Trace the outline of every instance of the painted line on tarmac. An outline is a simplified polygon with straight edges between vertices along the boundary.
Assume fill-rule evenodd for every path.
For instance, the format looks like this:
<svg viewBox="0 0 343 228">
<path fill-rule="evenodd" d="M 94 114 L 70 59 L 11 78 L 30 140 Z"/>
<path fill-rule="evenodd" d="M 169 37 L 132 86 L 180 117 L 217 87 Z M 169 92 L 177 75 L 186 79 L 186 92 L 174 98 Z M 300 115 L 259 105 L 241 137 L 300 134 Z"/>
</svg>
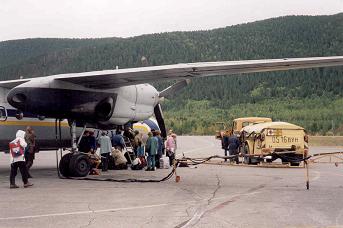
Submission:
<svg viewBox="0 0 343 228">
<path fill-rule="evenodd" d="M 141 206 L 130 207 L 116 208 L 109 209 L 95 210 L 80 211 L 61 213 L 55 213 L 36 215 L 32 215 L 13 217 L 4 217 L 0 218 L 0 221 L 12 220 L 27 219 L 31 219 L 49 217 L 65 216 L 74 215 L 80 215 L 96 213 L 100 213 L 113 212 L 130 210 L 141 209 L 151 208 L 168 206 L 173 205 L 181 205 L 187 203 L 187 204 L 198 203 L 205 201 L 207 202 L 207 199 L 204 199 L 200 200 L 195 200 L 189 201 L 175 202 L 169 203 L 157 204 Z M 211 200 L 219 200 L 227 198 L 231 198 L 233 196 L 225 196 L 221 197 L 218 197 Z"/>
<path fill-rule="evenodd" d="M 171 205 L 167 203 L 164 204 L 159 204 L 142 206 L 132 207 L 115 208 L 111 209 L 95 210 L 80 211 L 63 213 L 54 213 L 48 214 L 34 215 L 24 216 L 14 217 L 10 217 L 0 218 L 0 221 L 7 220 L 27 219 L 39 218 L 48 217 L 64 216 L 73 215 L 79 215 L 95 213 L 99 213 L 112 212 L 128 210 L 139 209 L 152 208 L 157 207 L 161 207 Z"/>
</svg>

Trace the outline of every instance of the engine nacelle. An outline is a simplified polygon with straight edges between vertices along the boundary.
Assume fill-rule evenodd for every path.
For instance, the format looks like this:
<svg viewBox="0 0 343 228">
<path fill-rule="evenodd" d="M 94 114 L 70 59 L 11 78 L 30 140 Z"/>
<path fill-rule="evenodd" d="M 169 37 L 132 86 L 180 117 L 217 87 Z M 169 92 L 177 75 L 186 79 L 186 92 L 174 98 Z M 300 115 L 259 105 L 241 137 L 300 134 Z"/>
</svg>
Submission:
<svg viewBox="0 0 343 228">
<path fill-rule="evenodd" d="M 32 80 L 26 83 L 20 85 L 12 89 L 9 93 L 7 97 L 9 104 L 24 112 L 28 112 L 49 118 L 69 119 L 73 119 L 79 122 L 96 124 L 106 126 L 122 125 L 128 122 L 134 121 L 138 121 L 146 119 L 153 115 L 155 105 L 159 102 L 158 92 L 154 87 L 148 84 L 144 84 L 120 87 L 115 89 L 105 90 L 90 89 L 82 86 L 57 80 L 47 77 Z"/>
<path fill-rule="evenodd" d="M 149 84 L 138 84 L 140 85 L 127 86 L 118 88 L 112 91 L 116 94 L 116 100 L 114 109 L 113 114 L 109 120 L 99 122 L 102 124 L 113 124 L 122 125 L 128 122 L 144 120 L 152 116 L 154 112 L 154 108 L 159 101 L 158 91 L 154 87 Z"/>
<path fill-rule="evenodd" d="M 58 118 L 62 119 L 66 118 L 71 119 L 82 119 L 86 121 L 103 121 L 108 120 L 112 116 L 115 104 L 116 96 L 112 93 L 93 91 L 93 92 L 82 90 L 63 88 L 56 88 L 36 87 L 26 83 L 17 87 L 16 87 L 10 91 L 7 97 L 9 104 L 25 112 L 34 113 L 38 115 L 42 115 L 48 118 Z"/>
</svg>

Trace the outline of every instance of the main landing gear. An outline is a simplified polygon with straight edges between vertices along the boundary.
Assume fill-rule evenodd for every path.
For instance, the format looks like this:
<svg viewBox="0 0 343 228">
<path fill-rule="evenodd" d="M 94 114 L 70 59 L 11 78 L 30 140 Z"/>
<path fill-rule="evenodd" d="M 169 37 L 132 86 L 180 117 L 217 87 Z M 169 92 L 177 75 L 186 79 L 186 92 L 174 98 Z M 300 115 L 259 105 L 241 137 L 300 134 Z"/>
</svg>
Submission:
<svg viewBox="0 0 343 228">
<path fill-rule="evenodd" d="M 71 152 L 63 155 L 62 148 L 58 149 L 56 152 L 58 177 L 83 177 L 87 176 L 90 170 L 90 165 L 87 154 L 78 151 L 77 147 L 77 143 L 79 143 L 82 136 L 86 128 L 85 125 L 82 132 L 78 142 L 76 142 L 76 125 L 75 121 L 71 121 L 71 128 L 72 148 Z M 56 120 L 55 124 L 56 140 L 61 147 L 61 120 Z M 60 161 L 58 162 L 58 157 L 61 157 Z"/>
</svg>

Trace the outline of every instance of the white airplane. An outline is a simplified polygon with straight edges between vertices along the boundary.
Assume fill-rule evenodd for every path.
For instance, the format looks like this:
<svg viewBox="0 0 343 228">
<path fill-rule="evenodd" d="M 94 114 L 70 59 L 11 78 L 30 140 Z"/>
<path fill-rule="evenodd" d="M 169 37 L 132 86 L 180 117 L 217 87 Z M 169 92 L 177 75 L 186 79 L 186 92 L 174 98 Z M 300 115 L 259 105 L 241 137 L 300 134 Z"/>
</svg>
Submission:
<svg viewBox="0 0 343 228">
<path fill-rule="evenodd" d="M 45 127 L 55 127 L 55 119 L 64 119 L 68 120 L 61 123 L 62 130 L 61 132 L 62 138 L 60 146 L 70 144 L 69 125 L 71 129 L 73 153 L 61 158 L 62 169 L 68 170 L 75 176 L 84 176 L 88 174 L 89 170 L 87 158 L 76 151 L 76 125 L 104 129 L 113 129 L 118 126 L 147 119 L 154 114 L 164 137 L 166 133 L 160 102 L 160 98 L 168 96 L 188 84 L 189 79 L 201 77 L 259 72 L 275 71 L 306 68 L 337 66 L 343 65 L 343 56 L 332 56 L 330 57 L 319 57 L 280 59 L 212 62 L 193 63 L 111 70 L 64 74 L 33 78 L 5 81 L 0 81 L 0 116 L 1 120 L 0 125 L 0 146 L 6 147 L 18 128 L 29 125 L 35 127 L 42 148 L 56 148 L 56 144 L 54 131 L 47 131 Z M 160 92 L 148 83 L 164 80 L 180 80 L 177 83 Z M 23 116 L 23 120 L 18 120 Z"/>
</svg>

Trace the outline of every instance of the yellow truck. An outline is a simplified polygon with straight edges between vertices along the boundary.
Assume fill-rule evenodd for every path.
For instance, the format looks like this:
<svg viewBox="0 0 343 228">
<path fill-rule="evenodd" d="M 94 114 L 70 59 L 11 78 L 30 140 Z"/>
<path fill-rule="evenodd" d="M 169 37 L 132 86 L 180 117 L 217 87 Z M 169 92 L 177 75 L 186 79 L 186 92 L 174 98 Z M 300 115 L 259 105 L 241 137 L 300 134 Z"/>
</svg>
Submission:
<svg viewBox="0 0 343 228">
<path fill-rule="evenodd" d="M 308 137 L 304 128 L 287 122 L 264 122 L 266 123 L 261 123 L 244 127 L 240 130 L 240 136 L 241 146 L 240 151 L 243 156 L 244 154 L 244 162 L 248 164 L 255 164 L 262 161 L 271 162 L 280 157 L 283 163 L 289 162 L 293 166 L 299 166 L 300 162 L 297 160 L 307 156 L 308 150 Z"/>
</svg>

